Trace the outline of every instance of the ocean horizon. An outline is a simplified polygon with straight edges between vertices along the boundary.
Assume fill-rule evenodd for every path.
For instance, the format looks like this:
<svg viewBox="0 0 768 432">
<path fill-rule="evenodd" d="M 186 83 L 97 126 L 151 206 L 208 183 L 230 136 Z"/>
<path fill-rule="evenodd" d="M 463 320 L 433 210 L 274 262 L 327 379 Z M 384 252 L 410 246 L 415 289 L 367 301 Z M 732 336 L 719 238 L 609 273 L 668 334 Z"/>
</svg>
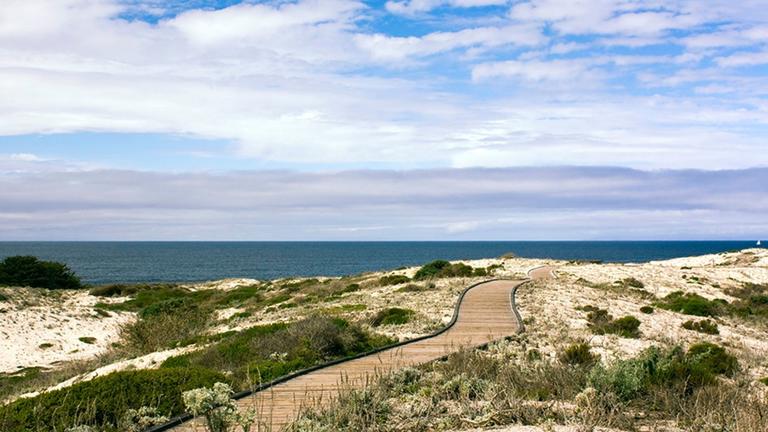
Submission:
<svg viewBox="0 0 768 432">
<path fill-rule="evenodd" d="M 755 246 L 755 241 L 738 241 L 124 241 L 0 241 L 0 259 L 14 255 L 33 255 L 43 259 L 66 263 L 88 284 L 155 282 L 192 282 L 232 278 L 272 279 L 286 277 L 339 276 L 418 265 L 437 259 L 451 260 L 493 258 L 509 253 L 525 258 L 547 258 L 565 260 L 589 260 L 620 263 L 641 262 L 738 250 Z"/>
</svg>

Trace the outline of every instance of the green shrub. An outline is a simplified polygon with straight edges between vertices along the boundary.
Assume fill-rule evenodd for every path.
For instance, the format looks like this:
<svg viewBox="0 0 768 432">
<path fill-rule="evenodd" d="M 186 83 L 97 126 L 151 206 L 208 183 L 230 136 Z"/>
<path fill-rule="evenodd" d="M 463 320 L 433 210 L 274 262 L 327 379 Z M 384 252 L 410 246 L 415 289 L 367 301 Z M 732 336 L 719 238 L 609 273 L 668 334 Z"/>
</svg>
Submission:
<svg viewBox="0 0 768 432">
<path fill-rule="evenodd" d="M 761 379 L 758 381 L 764 384 L 767 385 L 768 385 L 768 377 L 766 377 Z"/>
<path fill-rule="evenodd" d="M 695 293 L 685 293 L 681 291 L 676 291 L 668 295 L 655 304 L 661 308 L 689 315 L 714 317 L 722 314 L 728 304 L 723 300 L 709 300 Z"/>
<path fill-rule="evenodd" d="M 641 310 L 639 311 L 645 314 L 650 314 L 654 313 L 654 308 L 651 306 L 645 305 L 646 306 L 642 306 L 639 310 Z"/>
<path fill-rule="evenodd" d="M 588 379 L 589 384 L 601 393 L 613 393 L 622 400 L 627 401 L 635 398 L 644 393 L 647 388 L 648 381 L 646 364 L 639 358 L 615 362 L 607 367 L 599 364 L 591 370 Z"/>
<path fill-rule="evenodd" d="M 252 300 L 259 302 L 263 300 L 263 293 L 264 287 L 261 285 L 250 285 L 246 286 L 242 286 L 225 292 L 221 298 L 216 301 L 216 304 L 221 305 L 225 305 L 240 304 L 248 300 Z"/>
<path fill-rule="evenodd" d="M 52 289 L 73 289 L 82 288 L 82 284 L 80 280 L 69 267 L 62 263 L 47 261 L 43 261 L 33 256 L 12 256 L 4 259 L 0 264 L 0 285 L 15 286 L 25 286 Z"/>
<path fill-rule="evenodd" d="M 439 275 L 442 270 L 450 266 L 450 262 L 443 260 L 437 260 L 429 263 L 421 267 L 415 274 L 414 279 L 421 280 L 436 277 Z"/>
<path fill-rule="evenodd" d="M 38 348 L 43 349 L 47 349 L 53 347 L 53 344 L 49 343 L 41 343 L 38 347 Z"/>
<path fill-rule="evenodd" d="M 404 275 L 388 275 L 380 278 L 379 281 L 379 285 L 383 286 L 396 285 L 406 283 L 410 281 L 410 278 Z"/>
<path fill-rule="evenodd" d="M 609 322 L 604 329 L 606 333 L 615 334 L 627 338 L 636 338 L 640 336 L 639 329 L 640 322 L 635 316 L 626 316 Z"/>
<path fill-rule="evenodd" d="M 726 352 L 724 348 L 710 343 L 700 343 L 691 346 L 686 353 L 680 347 L 664 350 L 652 346 L 634 358 L 617 361 L 606 367 L 598 365 L 590 373 L 588 383 L 602 393 L 613 393 L 626 402 L 649 394 L 655 389 L 677 388 L 689 394 L 696 388 L 713 383 L 718 375 L 732 376 L 738 369 L 738 363 L 735 357 Z"/>
<path fill-rule="evenodd" d="M 10 298 L 2 293 L 0 293 L 0 301 L 8 301 L 9 299 Z"/>
<path fill-rule="evenodd" d="M 718 325 L 714 322 L 710 320 L 706 320 L 698 321 L 688 320 L 681 325 L 685 329 L 695 331 L 702 333 L 713 335 L 719 334 Z"/>
<path fill-rule="evenodd" d="M 413 310 L 401 308 L 388 308 L 380 311 L 371 319 L 371 325 L 375 327 L 386 325 L 401 325 L 409 322 L 412 317 L 415 313 Z"/>
<path fill-rule="evenodd" d="M 715 375 L 719 375 L 732 376 L 739 369 L 738 360 L 721 346 L 707 342 L 700 342 L 689 347 L 686 357 L 690 364 L 693 372 L 694 378 L 703 383 L 710 382 Z"/>
<path fill-rule="evenodd" d="M 585 366 L 590 367 L 599 361 L 599 355 L 591 352 L 591 347 L 586 341 L 581 341 L 576 343 L 572 344 L 565 348 L 562 352 L 558 354 L 558 359 L 561 363 L 576 366 Z"/>
<path fill-rule="evenodd" d="M 640 321 L 636 318 L 632 316 L 627 316 L 614 320 L 607 310 L 588 306 L 584 306 L 582 310 L 589 310 L 587 317 L 589 327 L 594 334 L 602 335 L 605 334 L 616 334 L 622 337 L 633 338 L 639 337 L 639 329 Z"/>
<path fill-rule="evenodd" d="M 185 390 L 211 385 L 216 382 L 228 382 L 227 378 L 222 374 L 208 370 L 196 368 L 183 368 L 118 372 L 74 385 L 68 388 L 47 392 L 35 397 L 22 399 L 7 405 L 0 407 L 0 430 L 7 432 L 46 432 L 54 430 L 63 430 L 75 424 L 96 426 L 100 430 L 114 431 L 125 412 L 129 409 L 137 409 L 143 406 L 156 406 L 159 412 L 171 416 L 181 414 L 183 410 L 181 395 Z"/>
<path fill-rule="evenodd" d="M 468 277 L 473 276 L 475 269 L 472 267 L 463 263 L 459 263 L 451 264 L 450 262 L 442 260 L 436 260 L 425 265 L 417 271 L 414 277 L 415 280 L 421 280 L 433 278 L 460 277 Z"/>
<path fill-rule="evenodd" d="M 85 336 L 87 337 L 79 337 L 78 340 L 84 343 L 89 344 L 93 344 L 96 342 L 96 338 L 94 337 L 89 337 Z"/>
<path fill-rule="evenodd" d="M 485 268 L 481 268 L 475 268 L 473 274 L 471 275 L 478 277 L 487 276 L 488 274 L 488 270 Z"/>
<path fill-rule="evenodd" d="M 746 283 L 739 289 L 733 290 L 729 290 L 728 294 L 740 299 L 731 303 L 731 311 L 736 315 L 744 318 L 753 317 L 763 318 L 768 316 L 768 286 L 750 283 Z"/>
</svg>

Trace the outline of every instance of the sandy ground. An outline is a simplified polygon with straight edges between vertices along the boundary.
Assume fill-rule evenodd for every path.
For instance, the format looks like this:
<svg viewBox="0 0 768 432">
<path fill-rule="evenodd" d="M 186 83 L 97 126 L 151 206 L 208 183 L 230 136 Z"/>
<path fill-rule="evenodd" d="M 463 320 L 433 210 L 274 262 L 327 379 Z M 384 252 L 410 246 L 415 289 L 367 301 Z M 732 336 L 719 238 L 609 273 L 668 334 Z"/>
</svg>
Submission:
<svg viewBox="0 0 768 432">
<path fill-rule="evenodd" d="M 44 290 L 0 288 L 0 292 L 10 299 L 0 303 L 0 372 L 14 372 L 24 368 L 33 367 L 51 368 L 62 362 L 92 358 L 107 351 L 112 343 L 118 341 L 121 326 L 134 320 L 134 314 L 108 312 L 109 316 L 102 316 L 95 311 L 94 304 L 104 300 L 90 295 L 85 291 L 72 291 L 48 292 Z M 79 338 L 92 338 L 83 340 Z"/>
<path fill-rule="evenodd" d="M 731 347 L 756 378 L 768 375 L 764 360 L 768 354 L 768 340 L 764 329 L 756 329 L 729 318 L 718 319 L 721 334 L 710 336 L 682 329 L 680 325 L 691 317 L 657 309 L 652 315 L 641 314 L 638 309 L 651 301 L 596 287 L 632 276 L 645 284 L 644 290 L 658 297 L 680 290 L 694 292 L 706 297 L 731 300 L 723 290 L 739 287 L 743 282 L 768 283 L 768 249 L 752 249 L 735 253 L 711 255 L 640 264 L 595 264 L 513 258 L 463 261 L 475 267 L 501 265 L 493 277 L 522 278 L 529 269 L 542 265 L 557 265 L 557 280 L 527 285 L 518 292 L 518 303 L 528 329 L 525 338 L 526 349 L 534 348 L 553 358 L 559 346 L 570 340 L 584 337 L 605 360 L 631 356 L 654 343 L 690 343 L 700 340 L 709 340 Z M 0 372 L 12 372 L 28 367 L 55 367 L 62 362 L 89 359 L 107 351 L 111 343 L 118 341 L 120 327 L 136 318 L 134 313 L 110 313 L 106 318 L 95 312 L 94 304 L 100 301 L 124 301 L 120 298 L 107 299 L 94 297 L 83 291 L 48 292 L 41 290 L 0 288 L 11 299 L 0 303 L 0 353 Z M 359 279 L 363 289 L 330 302 L 310 303 L 287 309 L 273 308 L 257 311 L 247 318 L 230 319 L 243 309 L 229 308 L 216 311 L 220 322 L 210 332 L 244 329 L 256 325 L 297 319 L 319 311 L 341 311 L 348 319 L 365 321 L 378 310 L 393 306 L 409 308 L 418 312 L 416 319 L 406 325 L 381 327 L 375 330 L 403 340 L 430 333 L 445 325 L 451 318 L 458 295 L 466 286 L 488 278 L 457 278 L 436 280 L 434 288 L 418 292 L 400 292 L 405 284 L 381 287 L 374 282 L 384 275 L 401 274 L 413 276 L 415 268 L 366 274 Z M 636 339 L 592 335 L 587 328 L 586 314 L 575 307 L 589 304 L 606 309 L 615 317 L 633 315 L 641 320 L 642 338 Z M 59 387 L 118 370 L 156 367 L 166 358 L 179 353 L 174 349 L 111 364 L 63 383 Z M 232 289 L 257 282 L 249 279 L 228 279 L 187 286 L 191 289 Z M 80 337 L 95 337 L 94 343 L 81 342 Z M 500 429 L 520 432 L 534 429 Z"/>
</svg>

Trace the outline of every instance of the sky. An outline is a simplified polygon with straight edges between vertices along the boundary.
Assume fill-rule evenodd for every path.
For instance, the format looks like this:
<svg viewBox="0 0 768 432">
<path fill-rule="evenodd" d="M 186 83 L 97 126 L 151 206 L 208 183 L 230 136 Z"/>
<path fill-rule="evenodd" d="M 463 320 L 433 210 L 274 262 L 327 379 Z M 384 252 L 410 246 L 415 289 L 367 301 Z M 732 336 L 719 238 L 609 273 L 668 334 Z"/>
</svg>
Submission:
<svg viewBox="0 0 768 432">
<path fill-rule="evenodd" d="M 763 0 L 393 0 L 385 1 L 301 0 L 292 1 L 4 0 L 0 4 L 0 240 L 505 240 L 768 239 L 768 8 Z"/>
</svg>

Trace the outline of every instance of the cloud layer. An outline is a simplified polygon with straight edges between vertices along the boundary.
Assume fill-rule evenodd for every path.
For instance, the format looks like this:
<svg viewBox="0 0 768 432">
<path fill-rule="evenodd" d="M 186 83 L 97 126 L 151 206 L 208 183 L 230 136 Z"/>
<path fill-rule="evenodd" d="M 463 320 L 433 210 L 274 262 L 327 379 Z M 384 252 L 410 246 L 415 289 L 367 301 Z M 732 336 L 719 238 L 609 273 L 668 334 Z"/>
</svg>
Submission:
<svg viewBox="0 0 768 432">
<path fill-rule="evenodd" d="M 315 173 L 280 171 L 251 171 L 217 174 L 193 173 L 171 174 L 133 171 L 62 169 L 60 161 L 42 161 L 20 156 L 0 158 L 0 203 L 0 239 L 122 239 L 289 240 L 474 239 L 626 239 L 753 238 L 768 234 L 768 201 L 768 169 L 725 171 L 641 171 L 622 168 L 549 168 L 447 169 L 399 171 L 350 171 Z"/>
</svg>

